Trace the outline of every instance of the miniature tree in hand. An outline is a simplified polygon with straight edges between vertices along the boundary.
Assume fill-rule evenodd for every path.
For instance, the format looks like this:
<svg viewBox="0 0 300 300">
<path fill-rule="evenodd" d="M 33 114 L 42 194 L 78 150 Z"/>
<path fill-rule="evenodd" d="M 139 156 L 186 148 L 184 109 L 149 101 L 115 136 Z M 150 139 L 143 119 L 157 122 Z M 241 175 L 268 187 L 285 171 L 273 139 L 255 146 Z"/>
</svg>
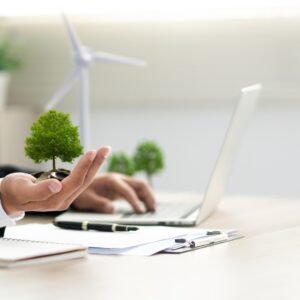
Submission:
<svg viewBox="0 0 300 300">
<path fill-rule="evenodd" d="M 53 110 L 43 113 L 36 122 L 32 124 L 31 129 L 32 135 L 25 140 L 25 154 L 36 163 L 40 163 L 44 161 L 52 160 L 52 168 L 54 172 L 56 169 L 56 159 L 58 158 L 64 162 L 72 162 L 77 157 L 83 153 L 83 148 L 80 143 L 78 131 L 78 126 L 73 125 L 70 119 L 70 115 Z"/>
<path fill-rule="evenodd" d="M 134 157 L 134 160 L 136 171 L 143 171 L 145 172 L 149 182 L 152 186 L 152 176 L 157 173 L 161 171 L 164 167 L 164 157 L 162 152 L 160 148 L 153 142 L 148 141 L 142 143 L 137 146 Z"/>
<path fill-rule="evenodd" d="M 134 174 L 135 170 L 134 161 L 123 152 L 121 150 L 121 152 L 113 154 L 110 159 L 109 162 L 107 170 L 109 172 L 116 172 L 121 173 L 126 175 L 131 176 Z"/>
</svg>

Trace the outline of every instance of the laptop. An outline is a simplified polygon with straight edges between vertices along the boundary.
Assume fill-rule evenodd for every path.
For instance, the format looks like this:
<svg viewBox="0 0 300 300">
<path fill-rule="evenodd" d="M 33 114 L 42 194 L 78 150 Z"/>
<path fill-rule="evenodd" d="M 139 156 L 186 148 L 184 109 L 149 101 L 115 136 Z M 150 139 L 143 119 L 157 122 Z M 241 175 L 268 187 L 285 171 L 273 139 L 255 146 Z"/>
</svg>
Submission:
<svg viewBox="0 0 300 300">
<path fill-rule="evenodd" d="M 205 192 L 203 197 L 199 195 L 187 196 L 187 194 L 173 196 L 169 195 L 170 199 L 159 199 L 159 196 L 156 197 L 157 203 L 155 212 L 147 212 L 144 214 L 135 214 L 130 208 L 129 204 L 125 207 L 120 206 L 117 212 L 113 214 L 105 214 L 85 212 L 78 212 L 70 211 L 62 214 L 55 219 L 57 221 L 76 221 L 80 222 L 84 221 L 144 225 L 192 226 L 197 225 L 205 219 L 216 209 L 224 194 L 237 153 L 239 147 L 247 125 L 249 124 L 255 108 L 257 100 L 262 88 L 261 84 L 254 85 L 242 88 L 240 98 L 236 105 L 222 145 Z"/>
</svg>

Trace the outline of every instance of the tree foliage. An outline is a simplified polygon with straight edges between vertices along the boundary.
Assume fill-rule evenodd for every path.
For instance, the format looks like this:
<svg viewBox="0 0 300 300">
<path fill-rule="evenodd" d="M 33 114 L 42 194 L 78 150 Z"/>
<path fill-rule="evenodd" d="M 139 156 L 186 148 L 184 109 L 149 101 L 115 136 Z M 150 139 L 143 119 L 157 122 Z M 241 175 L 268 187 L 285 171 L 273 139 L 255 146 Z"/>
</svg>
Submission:
<svg viewBox="0 0 300 300">
<path fill-rule="evenodd" d="M 111 155 L 108 166 L 107 171 L 110 172 L 116 172 L 121 173 L 126 175 L 131 176 L 135 173 L 135 168 L 133 160 L 124 153 L 124 152 L 121 151 L 112 155 Z"/>
<path fill-rule="evenodd" d="M 146 174 L 150 182 L 153 175 L 161 171 L 164 167 L 164 157 L 162 152 L 158 145 L 154 142 L 148 141 L 141 143 L 137 146 L 134 156 L 134 162 L 136 171 L 144 171 Z"/>
<path fill-rule="evenodd" d="M 0 71 L 11 71 L 19 68 L 21 64 L 21 61 L 16 51 L 16 48 L 12 41 L 9 40 L 8 37 L 4 37 L 6 38 L 0 38 Z"/>
<path fill-rule="evenodd" d="M 31 129 L 32 135 L 25 140 L 25 154 L 36 163 L 40 163 L 52 159 L 54 171 L 56 169 L 55 160 L 57 158 L 64 162 L 72 162 L 77 157 L 83 153 L 83 148 L 80 143 L 78 131 L 78 126 L 73 125 L 70 119 L 70 115 L 53 110 L 51 110 L 42 114 L 35 123 L 32 124 Z"/>
</svg>

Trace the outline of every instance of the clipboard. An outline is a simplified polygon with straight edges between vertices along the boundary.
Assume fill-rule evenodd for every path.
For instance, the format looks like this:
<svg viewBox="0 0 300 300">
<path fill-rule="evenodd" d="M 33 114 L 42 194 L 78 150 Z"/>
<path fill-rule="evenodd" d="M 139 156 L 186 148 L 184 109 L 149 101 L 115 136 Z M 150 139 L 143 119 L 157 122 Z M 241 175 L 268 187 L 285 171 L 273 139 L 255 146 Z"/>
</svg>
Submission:
<svg viewBox="0 0 300 300">
<path fill-rule="evenodd" d="M 188 240 L 184 242 L 183 241 L 177 242 L 174 239 L 174 246 L 173 246 L 162 251 L 161 253 L 175 254 L 179 254 L 196 250 L 228 242 L 238 239 L 243 238 L 243 235 L 239 234 L 240 233 L 229 234 L 222 232 L 210 236 L 208 235 L 199 239 Z"/>
</svg>

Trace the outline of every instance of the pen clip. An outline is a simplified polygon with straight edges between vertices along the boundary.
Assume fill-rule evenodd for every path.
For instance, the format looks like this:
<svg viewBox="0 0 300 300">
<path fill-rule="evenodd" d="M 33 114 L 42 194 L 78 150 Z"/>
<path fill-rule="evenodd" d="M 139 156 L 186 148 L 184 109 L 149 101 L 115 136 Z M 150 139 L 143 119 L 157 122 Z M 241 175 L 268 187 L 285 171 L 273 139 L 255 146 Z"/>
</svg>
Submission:
<svg viewBox="0 0 300 300">
<path fill-rule="evenodd" d="M 227 233 L 219 233 L 221 234 L 217 234 L 209 236 L 203 239 L 195 239 L 192 241 L 191 242 L 191 248 L 194 248 L 207 246 L 216 244 L 222 242 L 229 240 L 227 239 L 229 238 Z"/>
<path fill-rule="evenodd" d="M 219 231 L 214 231 L 214 232 L 205 236 L 201 236 L 201 237 L 188 240 L 188 239 L 183 238 L 179 238 L 175 239 L 176 246 L 173 246 L 177 249 L 185 247 L 193 248 L 202 247 L 215 244 L 218 243 L 228 240 L 228 236 L 227 233 L 222 233 Z"/>
<path fill-rule="evenodd" d="M 182 248 L 187 247 L 191 248 L 192 246 L 193 241 L 192 240 L 188 240 L 184 238 L 176 238 L 175 241 L 176 244 L 171 248 L 174 249 L 178 249 Z"/>
</svg>

